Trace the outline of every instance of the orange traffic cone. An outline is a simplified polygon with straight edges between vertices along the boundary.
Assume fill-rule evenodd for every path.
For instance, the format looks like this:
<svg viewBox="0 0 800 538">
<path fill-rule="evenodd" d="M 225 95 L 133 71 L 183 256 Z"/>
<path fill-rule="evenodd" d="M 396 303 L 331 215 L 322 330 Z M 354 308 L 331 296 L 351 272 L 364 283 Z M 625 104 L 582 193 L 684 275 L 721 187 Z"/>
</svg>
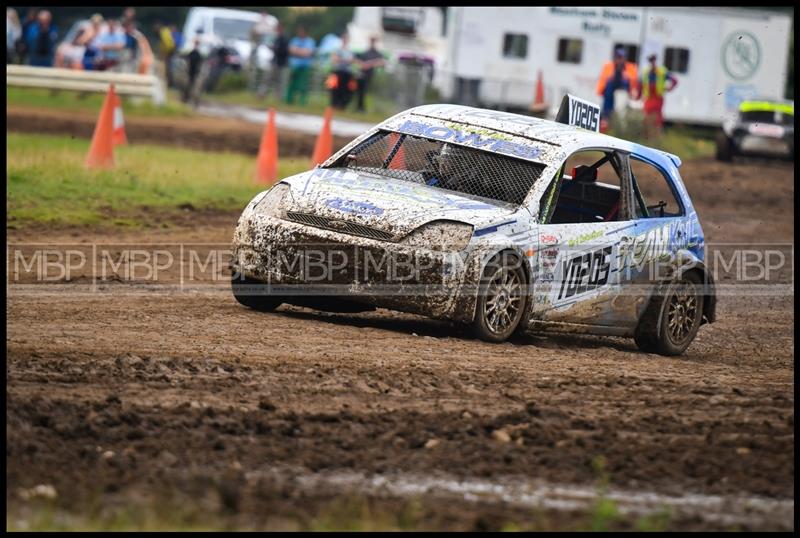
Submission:
<svg viewBox="0 0 800 538">
<path fill-rule="evenodd" d="M 541 70 L 538 71 L 534 105 L 540 105 L 544 103 L 544 95 L 543 76 Z"/>
<path fill-rule="evenodd" d="M 332 108 L 330 107 L 326 107 L 323 126 L 317 139 L 311 161 L 311 167 L 321 164 L 329 158 L 333 153 L 333 142 L 331 130 Z"/>
<path fill-rule="evenodd" d="M 111 84 L 103 104 L 94 132 L 90 148 L 85 163 L 86 168 L 110 168 L 114 166 L 113 147 L 112 135 L 113 131 L 114 101 L 115 96 L 114 85 Z"/>
<path fill-rule="evenodd" d="M 277 179 L 278 142 L 277 137 L 277 132 L 275 124 L 275 113 L 274 109 L 269 109 L 268 114 L 268 119 L 263 132 L 257 159 L 256 175 L 255 179 L 257 183 L 270 184 L 274 183 Z"/>
<path fill-rule="evenodd" d="M 543 76 L 541 70 L 539 70 L 537 75 L 537 79 L 535 91 L 534 101 L 531 107 L 531 111 L 536 112 L 542 112 L 546 110 L 547 106 L 544 101 L 544 93 Z"/>
<path fill-rule="evenodd" d="M 119 96 L 115 94 L 114 97 L 114 109 L 113 126 L 112 139 L 114 146 L 127 144 L 128 142 L 125 130 L 125 125 L 121 100 Z"/>
<path fill-rule="evenodd" d="M 389 169 L 406 170 L 405 162 L 404 153 L 404 148 L 402 144 L 401 145 L 389 164 Z M 391 152 L 397 143 L 400 137 L 399 133 L 392 133 L 389 138 L 390 143 L 389 150 Z"/>
</svg>

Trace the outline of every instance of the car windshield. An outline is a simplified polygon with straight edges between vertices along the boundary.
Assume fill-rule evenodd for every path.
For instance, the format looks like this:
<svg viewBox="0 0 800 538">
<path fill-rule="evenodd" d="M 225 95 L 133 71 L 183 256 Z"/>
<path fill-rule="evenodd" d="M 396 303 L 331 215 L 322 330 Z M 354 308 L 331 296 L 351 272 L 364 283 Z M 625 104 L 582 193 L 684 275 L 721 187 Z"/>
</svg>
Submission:
<svg viewBox="0 0 800 538">
<path fill-rule="evenodd" d="M 252 27 L 255 25 L 255 22 L 241 19 L 215 18 L 213 25 L 213 33 L 224 39 L 228 39 L 249 40 Z"/>
<path fill-rule="evenodd" d="M 545 168 L 544 164 L 533 162 L 441 141 L 386 131 L 379 131 L 332 164 L 331 168 L 344 168 L 373 174 L 382 177 L 398 179 L 456 192 L 498 205 L 517 205 L 521 204 Z"/>
</svg>

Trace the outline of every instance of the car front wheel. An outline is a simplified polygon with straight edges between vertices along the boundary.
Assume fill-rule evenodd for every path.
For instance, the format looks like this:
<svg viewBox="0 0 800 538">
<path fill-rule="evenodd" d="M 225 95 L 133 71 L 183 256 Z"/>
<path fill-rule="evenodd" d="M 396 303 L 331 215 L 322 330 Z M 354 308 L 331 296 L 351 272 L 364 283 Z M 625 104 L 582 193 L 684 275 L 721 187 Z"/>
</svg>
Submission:
<svg viewBox="0 0 800 538">
<path fill-rule="evenodd" d="M 701 280 L 697 273 L 691 272 L 684 275 L 676 281 L 669 284 L 665 293 L 656 295 L 652 299 L 636 330 L 634 338 L 637 345 L 641 350 L 669 356 L 682 354 L 696 336 L 702 319 L 704 303 Z"/>
<path fill-rule="evenodd" d="M 283 298 L 268 294 L 267 284 L 259 281 L 247 278 L 234 274 L 231 280 L 233 294 L 236 300 L 241 304 L 255 310 L 266 312 L 274 310 L 284 302 Z"/>
<path fill-rule="evenodd" d="M 500 254 L 491 259 L 484 269 L 480 285 L 475 318 L 472 324 L 473 333 L 480 339 L 491 342 L 502 342 L 514 334 L 520 324 L 527 305 L 526 283 L 525 274 L 519 261 L 515 256 Z"/>
</svg>

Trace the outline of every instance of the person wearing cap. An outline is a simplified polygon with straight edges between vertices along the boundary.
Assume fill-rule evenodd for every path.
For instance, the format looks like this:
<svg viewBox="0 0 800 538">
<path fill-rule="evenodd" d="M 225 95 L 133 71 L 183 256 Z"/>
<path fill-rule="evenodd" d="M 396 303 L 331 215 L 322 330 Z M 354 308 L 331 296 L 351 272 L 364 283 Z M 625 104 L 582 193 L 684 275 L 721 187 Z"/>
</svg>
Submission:
<svg viewBox="0 0 800 538">
<path fill-rule="evenodd" d="M 644 101 L 643 108 L 645 119 L 645 133 L 648 139 L 659 135 L 663 127 L 663 115 L 664 93 L 672 91 L 677 85 L 677 78 L 664 67 L 657 64 L 657 54 L 652 54 L 647 57 L 649 65 L 643 69 L 641 83 L 641 96 Z"/>
<path fill-rule="evenodd" d="M 632 97 L 638 94 L 638 69 L 634 63 L 626 61 L 625 49 L 620 47 L 615 50 L 613 60 L 606 63 L 603 67 L 596 88 L 596 94 L 603 97 L 603 104 L 601 112 L 601 124 L 607 125 L 614 110 L 614 94 L 616 90 L 626 89 Z"/>
</svg>

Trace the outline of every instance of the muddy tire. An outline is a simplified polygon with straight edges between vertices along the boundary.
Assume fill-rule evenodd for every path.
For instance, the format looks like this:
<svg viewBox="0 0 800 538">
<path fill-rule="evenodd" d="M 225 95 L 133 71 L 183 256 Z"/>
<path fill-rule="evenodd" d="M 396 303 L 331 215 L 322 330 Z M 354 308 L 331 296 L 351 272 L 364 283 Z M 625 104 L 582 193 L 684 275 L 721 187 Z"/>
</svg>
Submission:
<svg viewBox="0 0 800 538">
<path fill-rule="evenodd" d="M 516 256 L 503 253 L 495 256 L 487 263 L 482 275 L 476 307 L 475 317 L 471 326 L 473 334 L 481 340 L 492 342 L 502 342 L 520 330 L 523 315 L 527 310 L 527 289 L 525 273 L 519 260 Z"/>
<path fill-rule="evenodd" d="M 716 160 L 724 162 L 730 162 L 733 160 L 734 152 L 734 148 L 730 139 L 723 133 L 719 133 L 716 138 Z"/>
<path fill-rule="evenodd" d="M 667 285 L 666 290 L 652 297 L 651 302 L 639 323 L 634 335 L 635 342 L 642 351 L 669 356 L 680 355 L 686 350 L 695 337 L 702 320 L 704 301 L 701 278 L 696 273 L 692 272 L 683 275 L 677 280 Z"/>
<path fill-rule="evenodd" d="M 231 280 L 232 290 L 234 297 L 239 303 L 252 309 L 264 312 L 273 311 L 285 301 L 280 297 L 263 294 L 267 284 L 251 279 L 242 279 L 235 275 Z"/>
</svg>

